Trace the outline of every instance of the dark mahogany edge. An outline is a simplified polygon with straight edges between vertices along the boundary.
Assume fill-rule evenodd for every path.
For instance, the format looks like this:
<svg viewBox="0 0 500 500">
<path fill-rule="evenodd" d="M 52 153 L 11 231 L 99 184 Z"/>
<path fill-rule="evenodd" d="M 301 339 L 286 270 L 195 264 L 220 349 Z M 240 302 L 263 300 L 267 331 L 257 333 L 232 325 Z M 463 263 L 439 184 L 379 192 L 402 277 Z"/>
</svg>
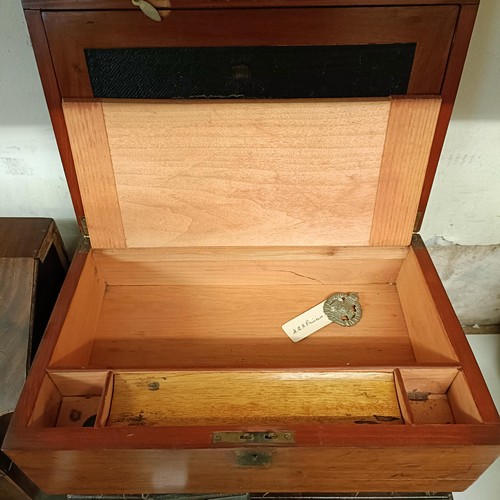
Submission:
<svg viewBox="0 0 500 500">
<path fill-rule="evenodd" d="M 489 423 L 500 423 L 500 418 L 476 360 L 458 319 L 431 258 L 419 234 L 417 234 L 413 236 L 412 246 L 435 304 L 440 314 L 441 320 L 448 334 L 451 344 L 459 359 L 471 392 L 484 422 Z"/>
<path fill-rule="evenodd" d="M 415 229 L 416 233 L 420 230 L 430 194 L 451 117 L 459 86 L 478 9 L 478 5 L 462 5 L 459 14 L 442 88 L 442 104 L 436 127 L 433 143 L 431 149 L 428 165 L 419 203 L 417 219 Z"/>
<path fill-rule="evenodd" d="M 84 215 L 84 211 L 77 179 L 67 130 L 62 109 L 62 102 L 58 84 L 53 65 L 50 50 L 46 36 L 41 13 L 37 11 L 25 11 L 25 15 L 40 76 L 55 136 L 66 177 L 75 213 L 79 224 Z"/>
<path fill-rule="evenodd" d="M 405 6 L 420 5 L 442 5 L 446 4 L 463 5 L 477 5 L 480 0 L 397 0 L 392 3 L 388 0 L 170 0 L 170 9 L 220 8 L 243 8 L 254 7 L 258 8 L 275 7 L 317 7 L 340 6 L 373 6 L 396 5 Z M 22 0 L 23 8 L 28 9 L 65 10 L 83 10 L 87 9 L 98 10 L 102 9 L 111 10 L 129 10 L 138 9 L 128 0 Z M 168 4 L 164 1 L 148 0 L 154 5 L 165 7 Z"/>
<path fill-rule="evenodd" d="M 57 300 L 41 342 L 17 405 L 4 441 L 4 446 L 8 447 L 12 444 L 11 431 L 22 429 L 21 433 L 25 432 L 36 398 L 39 391 L 54 349 L 56 345 L 62 325 L 65 319 L 80 278 L 82 270 L 88 256 L 87 253 L 77 251 L 73 259 Z"/>
<path fill-rule="evenodd" d="M 55 450 L 148 449 L 205 449 L 256 448 L 260 447 L 269 448 L 365 448 L 374 447 L 378 448 L 446 446 L 452 447 L 463 446 L 495 446 L 500 454 L 500 424 L 384 425 L 296 425 L 283 426 L 283 430 L 293 431 L 296 443 L 289 445 L 273 445 L 213 444 L 211 433 L 225 431 L 271 431 L 277 429 L 251 426 L 242 429 L 242 426 L 130 427 L 25 429 L 11 424 L 4 446 L 5 453 L 23 450 Z"/>
</svg>

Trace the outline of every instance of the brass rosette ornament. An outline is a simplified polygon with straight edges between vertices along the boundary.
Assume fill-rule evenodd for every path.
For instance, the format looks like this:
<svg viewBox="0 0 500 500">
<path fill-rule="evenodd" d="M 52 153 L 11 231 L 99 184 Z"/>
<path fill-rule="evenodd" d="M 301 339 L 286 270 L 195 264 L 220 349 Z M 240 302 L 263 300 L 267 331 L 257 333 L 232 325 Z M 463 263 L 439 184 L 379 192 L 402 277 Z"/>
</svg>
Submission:
<svg viewBox="0 0 500 500">
<path fill-rule="evenodd" d="M 359 297 L 357 293 L 346 293 L 338 292 L 329 297 L 325 302 L 323 308 L 324 313 L 331 322 L 346 327 L 351 327 L 357 324 L 360 320 L 362 316 L 362 308 L 359 301 Z"/>
</svg>

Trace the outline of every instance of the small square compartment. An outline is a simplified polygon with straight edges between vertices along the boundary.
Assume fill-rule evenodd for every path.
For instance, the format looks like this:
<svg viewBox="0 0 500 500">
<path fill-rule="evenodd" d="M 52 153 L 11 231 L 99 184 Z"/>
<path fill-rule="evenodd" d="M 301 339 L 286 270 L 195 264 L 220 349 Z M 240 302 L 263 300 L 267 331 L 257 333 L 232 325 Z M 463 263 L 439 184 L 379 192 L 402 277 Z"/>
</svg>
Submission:
<svg viewBox="0 0 500 500">
<path fill-rule="evenodd" d="M 43 427 L 99 427 L 103 414 L 106 418 L 108 410 L 104 407 L 111 400 L 107 396 L 108 390 L 112 390 L 112 373 L 105 371 L 80 371 L 52 371 L 46 373 L 28 427 L 38 428 Z"/>
<path fill-rule="evenodd" d="M 457 368 L 407 368 L 396 371 L 396 382 L 402 410 L 406 422 L 414 425 L 427 424 L 480 424 L 482 420 L 462 370 Z"/>
</svg>

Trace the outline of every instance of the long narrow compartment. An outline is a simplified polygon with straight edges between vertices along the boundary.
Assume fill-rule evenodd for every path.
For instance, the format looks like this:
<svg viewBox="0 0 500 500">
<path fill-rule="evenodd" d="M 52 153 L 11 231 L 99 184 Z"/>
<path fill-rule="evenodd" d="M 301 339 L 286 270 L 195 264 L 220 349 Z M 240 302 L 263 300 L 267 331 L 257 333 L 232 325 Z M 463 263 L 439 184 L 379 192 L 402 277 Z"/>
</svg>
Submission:
<svg viewBox="0 0 500 500">
<path fill-rule="evenodd" d="M 47 373 L 30 422 L 31 427 L 165 427 L 208 426 L 217 427 L 234 426 L 244 429 L 251 427 L 282 430 L 298 425 L 316 424 L 327 425 L 362 425 L 369 424 L 392 425 L 452 424 L 461 423 L 480 424 L 482 420 L 460 367 L 419 367 L 415 368 L 389 368 L 377 370 L 240 370 L 180 370 L 140 371 L 52 370 Z"/>
</svg>

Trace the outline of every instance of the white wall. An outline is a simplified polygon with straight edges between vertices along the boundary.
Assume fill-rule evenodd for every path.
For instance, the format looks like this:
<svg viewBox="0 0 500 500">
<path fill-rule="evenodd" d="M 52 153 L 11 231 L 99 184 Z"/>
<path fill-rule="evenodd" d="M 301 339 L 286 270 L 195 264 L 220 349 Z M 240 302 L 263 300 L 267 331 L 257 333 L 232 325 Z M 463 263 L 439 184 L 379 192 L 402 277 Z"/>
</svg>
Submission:
<svg viewBox="0 0 500 500">
<path fill-rule="evenodd" d="M 74 248 L 78 232 L 76 221 L 43 94 L 21 6 L 20 0 L 0 0 L 0 216 L 36 216 L 55 218 L 70 251 Z"/>
<path fill-rule="evenodd" d="M 462 245 L 486 245 L 500 243 L 500 2 L 496 0 L 482 0 L 456 103 L 422 229 L 422 236 L 427 240 L 438 235 L 448 241 Z"/>
</svg>

